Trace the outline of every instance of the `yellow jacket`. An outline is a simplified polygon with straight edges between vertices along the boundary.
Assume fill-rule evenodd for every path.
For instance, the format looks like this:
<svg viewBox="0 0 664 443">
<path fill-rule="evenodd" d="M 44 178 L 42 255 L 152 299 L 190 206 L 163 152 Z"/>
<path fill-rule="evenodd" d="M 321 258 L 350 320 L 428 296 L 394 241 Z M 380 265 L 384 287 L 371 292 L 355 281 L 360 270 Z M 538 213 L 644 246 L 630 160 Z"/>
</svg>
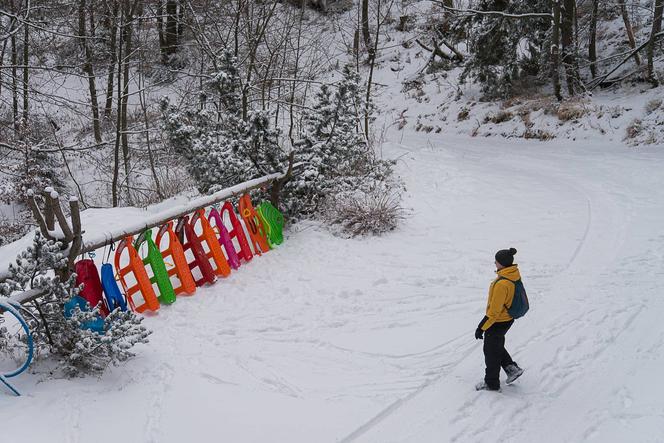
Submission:
<svg viewBox="0 0 664 443">
<path fill-rule="evenodd" d="M 517 265 L 513 265 L 497 271 L 499 277 L 490 284 L 486 313 L 488 319 L 481 325 L 482 329 L 486 331 L 490 327 L 496 322 L 504 322 L 512 320 L 507 308 L 512 304 L 515 290 L 515 286 L 512 282 L 519 280 L 521 277 Z M 499 280 L 500 276 L 504 279 Z"/>
</svg>

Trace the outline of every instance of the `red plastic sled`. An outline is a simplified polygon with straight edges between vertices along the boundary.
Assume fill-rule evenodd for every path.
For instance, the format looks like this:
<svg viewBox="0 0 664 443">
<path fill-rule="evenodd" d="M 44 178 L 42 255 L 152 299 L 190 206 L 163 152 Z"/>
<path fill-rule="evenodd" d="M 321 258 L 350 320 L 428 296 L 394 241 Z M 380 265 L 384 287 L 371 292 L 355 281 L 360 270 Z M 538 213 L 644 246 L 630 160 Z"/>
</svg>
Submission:
<svg viewBox="0 0 664 443">
<path fill-rule="evenodd" d="M 213 267 L 215 274 L 223 277 L 227 277 L 231 274 L 231 269 L 219 243 L 218 239 L 205 214 L 205 209 L 198 209 L 193 215 L 190 223 L 195 234 L 206 252 L 206 256 L 209 262 Z M 200 235 L 197 233 L 196 228 L 200 222 Z"/>
<path fill-rule="evenodd" d="M 207 283 L 212 284 L 217 280 L 213 268 L 209 262 L 204 249 L 192 227 L 188 216 L 183 216 L 178 221 L 175 231 L 182 245 L 186 257 L 188 251 L 190 251 L 191 258 L 187 257 L 187 264 L 193 275 L 194 269 L 198 269 L 201 275 L 199 279 L 194 278 L 197 286 L 201 286 Z"/>
<path fill-rule="evenodd" d="M 79 295 L 88 302 L 91 308 L 93 308 L 101 301 L 100 313 L 104 318 L 109 314 L 109 310 L 104 302 L 101 282 L 97 268 L 93 260 L 89 259 L 84 259 L 75 263 L 76 281 L 77 286 L 84 285 Z"/>
<path fill-rule="evenodd" d="M 239 201 L 239 207 L 240 213 L 247 227 L 253 248 L 255 253 L 259 255 L 268 252 L 270 248 L 267 240 L 267 236 L 262 223 L 254 207 L 253 206 L 249 194 L 244 194 Z"/>
<path fill-rule="evenodd" d="M 176 295 L 193 295 L 196 290 L 196 286 L 187 261 L 185 256 L 183 247 L 172 228 L 174 222 L 170 221 L 160 227 L 155 241 L 160 251 L 165 262 L 172 263 L 172 267 L 167 271 L 173 285 Z M 164 238 L 168 239 L 165 247 L 161 244 Z M 174 277 L 177 281 L 173 282 Z"/>
<path fill-rule="evenodd" d="M 242 259 L 249 262 L 253 257 L 251 249 L 247 240 L 241 223 L 238 219 L 234 209 L 230 202 L 225 202 L 221 210 L 221 215 L 223 220 L 224 214 L 228 214 L 228 217 L 232 226 L 232 230 L 229 230 L 229 235 L 231 239 L 236 239 L 239 245 L 239 249 L 236 249 L 236 254 Z"/>
</svg>

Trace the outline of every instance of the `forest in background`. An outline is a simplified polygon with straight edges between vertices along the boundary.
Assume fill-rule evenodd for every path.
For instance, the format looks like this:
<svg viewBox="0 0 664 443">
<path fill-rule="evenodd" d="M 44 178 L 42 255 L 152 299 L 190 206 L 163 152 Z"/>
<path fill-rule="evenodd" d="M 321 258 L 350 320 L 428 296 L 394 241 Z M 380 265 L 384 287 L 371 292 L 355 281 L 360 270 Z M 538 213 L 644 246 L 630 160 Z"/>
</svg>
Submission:
<svg viewBox="0 0 664 443">
<path fill-rule="evenodd" d="M 291 187 L 302 195 L 324 197 L 368 178 L 371 193 L 392 173 L 376 153 L 382 131 L 375 122 L 380 91 L 375 76 L 391 69 L 386 54 L 417 49 L 426 59 L 416 78 L 394 79 L 407 96 L 434 78 L 446 78 L 461 92 L 452 100 L 464 102 L 463 84 L 478 87 L 478 100 L 497 103 L 533 95 L 550 97 L 560 120 L 575 118 L 578 108 L 565 105 L 591 96 L 594 91 L 637 84 L 644 88 L 658 87 L 661 79 L 663 0 L 603 1 L 596 0 L 514 1 L 505 0 L 400 2 L 385 0 L 290 2 L 244 0 L 210 1 L 80 0 L 76 2 L 5 0 L 0 5 L 0 143 L 1 199 L 8 205 L 0 234 L 3 241 L 11 241 L 30 229 L 24 198 L 26 190 L 52 186 L 78 197 L 83 208 L 151 204 L 196 187 L 201 157 L 191 150 L 200 146 L 205 134 L 188 135 L 190 150 L 185 152 L 167 128 L 162 99 L 167 96 L 173 111 L 189 112 L 188 118 L 205 116 L 214 140 L 207 139 L 205 149 L 219 152 L 216 165 L 240 167 L 241 175 L 211 178 L 220 182 L 256 176 L 268 165 L 287 171 L 295 163 Z M 498 112 L 490 118 L 499 123 L 512 115 Z M 653 113 L 661 108 L 661 100 L 646 103 Z M 343 172 L 328 166 L 345 160 Z M 353 137 L 335 137 L 341 127 Z M 456 119 L 468 118 L 463 106 Z M 312 208 L 297 208 L 304 215 L 312 213 Z M 261 151 L 260 161 L 251 153 L 254 148 Z M 232 83 L 232 101 L 225 96 Z M 359 169 L 362 177 L 347 178 Z M 223 64 L 227 53 L 235 61 Z M 228 130 L 239 126 L 243 128 L 238 134 Z M 383 199 L 392 209 L 399 204 Z"/>
</svg>

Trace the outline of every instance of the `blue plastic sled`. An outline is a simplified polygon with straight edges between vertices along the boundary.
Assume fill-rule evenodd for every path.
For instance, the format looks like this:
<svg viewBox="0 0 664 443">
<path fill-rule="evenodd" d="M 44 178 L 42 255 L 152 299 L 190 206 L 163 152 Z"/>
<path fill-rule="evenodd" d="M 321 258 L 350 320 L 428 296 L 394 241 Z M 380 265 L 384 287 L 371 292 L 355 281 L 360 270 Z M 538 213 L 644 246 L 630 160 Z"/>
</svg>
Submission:
<svg viewBox="0 0 664 443">
<path fill-rule="evenodd" d="M 78 306 L 81 311 L 90 311 L 89 303 L 83 298 L 79 296 L 73 296 L 72 299 L 65 303 L 64 309 L 65 313 L 65 317 L 69 318 L 72 316 L 74 309 Z M 98 315 L 96 319 L 86 322 L 81 325 L 81 328 L 88 329 L 92 331 L 100 334 L 104 334 L 104 321 L 102 317 Z"/>
<path fill-rule="evenodd" d="M 127 305 L 125 299 L 116 282 L 112 265 L 109 263 L 104 263 L 101 268 L 101 281 L 107 304 L 110 312 L 114 311 L 118 307 L 123 311 L 127 311 Z"/>
</svg>

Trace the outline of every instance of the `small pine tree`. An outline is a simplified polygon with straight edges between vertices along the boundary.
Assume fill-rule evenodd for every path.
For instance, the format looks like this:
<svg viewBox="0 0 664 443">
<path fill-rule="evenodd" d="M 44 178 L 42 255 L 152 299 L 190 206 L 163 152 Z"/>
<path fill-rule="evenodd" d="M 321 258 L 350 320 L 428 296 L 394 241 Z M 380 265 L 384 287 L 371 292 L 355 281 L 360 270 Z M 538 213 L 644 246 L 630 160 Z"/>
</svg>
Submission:
<svg viewBox="0 0 664 443">
<path fill-rule="evenodd" d="M 166 100 L 162 100 L 163 125 L 171 146 L 187 160 L 187 169 L 196 181 L 199 191 L 203 193 L 210 193 L 262 175 L 279 171 L 285 167 L 287 158 L 278 143 L 279 131 L 271 127 L 269 116 L 265 111 L 250 110 L 244 120 L 242 113 L 241 86 L 236 61 L 230 52 L 226 51 L 218 62 L 219 69 L 201 92 L 200 97 L 204 105 L 191 103 L 183 107 L 176 108 Z"/>
<path fill-rule="evenodd" d="M 392 178 L 392 169 L 393 163 L 378 159 L 367 141 L 361 125 L 366 107 L 364 91 L 358 74 L 351 65 L 346 65 L 342 71 L 343 77 L 337 84 L 334 93 L 325 85 L 317 92 L 312 112 L 305 116 L 303 126 L 303 138 L 296 143 L 296 163 L 300 165 L 299 173 L 286 187 L 296 198 L 289 199 L 290 205 L 288 212 L 305 215 L 313 214 L 327 197 L 350 193 L 367 193 L 381 186 L 392 187 L 395 183 L 387 184 Z"/>
<path fill-rule="evenodd" d="M 52 275 L 52 270 L 60 270 L 67 266 L 67 257 L 61 243 L 45 239 L 40 233 L 36 232 L 32 245 L 20 253 L 15 264 L 10 265 L 10 278 L 0 285 L 0 295 L 8 296 L 14 292 L 21 292 L 33 289 L 42 289 L 45 293 L 33 307 L 25 306 L 35 314 L 29 321 L 36 348 L 36 355 L 43 357 L 53 354 L 58 359 L 60 368 L 66 375 L 74 376 L 90 373 L 99 373 L 112 364 L 117 364 L 133 356 L 130 348 L 139 343 L 147 343 L 150 332 L 141 323 L 144 319 L 131 312 L 113 311 L 104 320 L 104 334 L 99 333 L 80 327 L 84 324 L 98 318 L 100 306 L 84 311 L 77 308 L 69 318 L 65 317 L 65 304 L 81 291 L 76 285 L 76 275 L 72 275 L 66 282 Z"/>
<path fill-rule="evenodd" d="M 60 165 L 52 153 L 46 152 L 42 149 L 37 148 L 24 141 L 19 141 L 14 143 L 15 150 L 21 152 L 17 155 L 13 154 L 7 158 L 7 166 L 0 178 L 0 202 L 13 206 L 15 213 L 12 219 L 5 217 L 0 220 L 0 245 L 14 241 L 26 234 L 33 227 L 24 221 L 30 218 L 30 212 L 27 205 L 26 195 L 29 189 L 35 189 L 42 190 L 47 187 L 54 187 L 58 189 L 65 189 L 65 184 L 58 175 Z"/>
</svg>

